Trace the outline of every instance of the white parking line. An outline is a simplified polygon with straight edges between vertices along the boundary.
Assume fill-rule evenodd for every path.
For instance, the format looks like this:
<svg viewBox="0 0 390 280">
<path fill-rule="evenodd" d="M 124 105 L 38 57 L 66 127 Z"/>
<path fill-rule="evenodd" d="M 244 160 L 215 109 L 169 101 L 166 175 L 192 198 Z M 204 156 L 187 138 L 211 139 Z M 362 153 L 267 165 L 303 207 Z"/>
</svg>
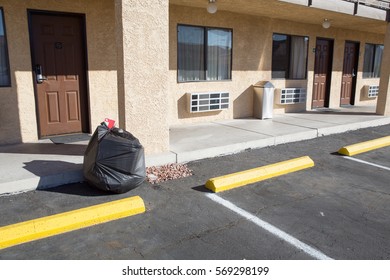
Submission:
<svg viewBox="0 0 390 280">
<path fill-rule="evenodd" d="M 333 260 L 321 252 L 310 246 L 300 241 L 292 236 L 270 224 L 262 220 L 248 212 L 238 207 L 232 203 L 216 195 L 217 194 L 208 193 L 205 195 L 215 202 L 226 207 L 236 213 L 248 220 L 254 223 L 263 229 L 267 231 L 281 239 L 287 242 L 293 246 L 303 251 L 316 259 L 323 260 Z"/>
<path fill-rule="evenodd" d="M 354 161 L 369 165 L 377 167 L 382 169 L 389 170 L 390 172 L 390 168 L 388 167 L 387 167 L 380 165 L 372 163 L 362 160 L 347 156 L 343 156 L 343 158 Z"/>
</svg>

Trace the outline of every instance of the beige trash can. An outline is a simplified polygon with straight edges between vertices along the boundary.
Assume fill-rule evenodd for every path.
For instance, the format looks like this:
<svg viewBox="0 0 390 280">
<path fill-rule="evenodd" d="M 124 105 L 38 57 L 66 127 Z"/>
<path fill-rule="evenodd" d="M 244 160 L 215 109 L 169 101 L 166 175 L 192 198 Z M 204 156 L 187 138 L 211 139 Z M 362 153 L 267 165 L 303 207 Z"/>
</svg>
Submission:
<svg viewBox="0 0 390 280">
<path fill-rule="evenodd" d="M 253 85 L 254 89 L 254 116 L 255 118 L 264 119 L 269 119 L 273 117 L 274 92 L 274 85 L 268 81 L 262 81 Z"/>
</svg>

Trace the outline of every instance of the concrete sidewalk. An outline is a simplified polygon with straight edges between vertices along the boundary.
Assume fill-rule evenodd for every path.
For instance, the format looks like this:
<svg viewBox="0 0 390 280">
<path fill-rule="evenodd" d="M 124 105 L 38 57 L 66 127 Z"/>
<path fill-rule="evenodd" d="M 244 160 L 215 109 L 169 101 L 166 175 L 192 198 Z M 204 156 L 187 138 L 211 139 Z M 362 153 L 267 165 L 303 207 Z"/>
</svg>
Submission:
<svg viewBox="0 0 390 280">
<path fill-rule="evenodd" d="M 170 152 L 154 155 L 146 156 L 146 165 L 150 166 L 178 162 L 185 162 L 227 154 L 235 153 L 248 149 L 253 149 L 319 137 L 364 128 L 390 124 L 390 117 L 383 117 L 374 114 L 374 107 L 358 107 L 354 106 L 335 110 L 320 110 L 301 113 L 291 113 L 283 115 L 277 115 L 272 119 L 265 120 L 253 119 L 243 119 L 225 120 L 181 126 L 174 126 L 170 128 Z M 81 141 L 68 144 L 54 144 L 49 140 L 42 140 L 35 143 L 30 143 L 4 146 L 0 146 L 0 195 L 30 190 L 46 188 L 83 181 L 82 169 L 83 157 L 88 141 Z"/>
</svg>

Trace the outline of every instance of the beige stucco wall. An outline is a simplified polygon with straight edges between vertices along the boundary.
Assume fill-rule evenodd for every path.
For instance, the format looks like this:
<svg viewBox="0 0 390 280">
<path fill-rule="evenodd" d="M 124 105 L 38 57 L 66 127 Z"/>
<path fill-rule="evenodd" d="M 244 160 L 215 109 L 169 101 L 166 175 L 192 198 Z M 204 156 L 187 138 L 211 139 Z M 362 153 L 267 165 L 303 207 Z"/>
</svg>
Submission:
<svg viewBox="0 0 390 280">
<path fill-rule="evenodd" d="M 115 0 L 116 14 L 117 45 L 118 59 L 118 82 L 120 121 L 123 126 L 137 137 L 145 147 L 146 154 L 158 153 L 169 150 L 169 129 L 167 117 L 168 105 L 168 63 L 169 51 L 168 36 L 169 0 L 135 1 Z"/>
<path fill-rule="evenodd" d="M 362 74 L 365 43 L 383 43 L 383 35 L 334 28 L 324 29 L 320 26 L 304 24 L 273 19 L 233 13 L 234 12 L 219 11 L 215 14 L 207 14 L 207 9 L 170 5 L 170 54 L 169 90 L 170 94 L 169 103 L 169 123 L 174 124 L 181 124 L 208 121 L 219 119 L 240 118 L 253 116 L 253 94 L 252 85 L 261 80 L 270 80 L 276 88 L 293 87 L 302 87 L 307 88 L 307 99 L 306 104 L 285 105 L 277 105 L 275 101 L 274 113 L 300 111 L 311 108 L 314 71 L 314 62 L 315 56 L 314 51 L 317 37 L 334 39 L 333 71 L 331 83 L 330 108 L 338 108 L 340 103 L 341 82 L 345 40 L 360 42 L 360 50 L 358 76 L 356 88 L 355 105 L 368 104 L 375 104 L 376 100 L 367 100 L 360 98 L 361 89 L 367 84 L 379 84 L 379 79 L 362 79 Z M 232 81 L 177 83 L 177 24 L 185 24 L 229 28 L 233 29 L 233 48 Z M 272 33 L 309 36 L 308 65 L 308 75 L 306 80 L 287 80 L 283 79 L 271 80 L 272 44 Z M 231 99 L 229 110 L 204 113 L 188 113 L 185 92 L 206 92 L 208 91 L 229 91 Z"/>
<path fill-rule="evenodd" d="M 0 144 L 34 141 L 38 139 L 34 91 L 31 61 L 28 26 L 27 9 L 77 13 L 86 15 L 86 26 L 88 69 L 88 89 L 90 104 L 90 124 L 92 130 L 107 116 L 118 120 L 117 99 L 117 84 L 115 34 L 115 12 L 113 0 L 65 0 L 61 1 L 51 0 L 43 1 L 35 0 L 25 1 L 3 0 L 0 5 L 3 9 L 8 43 L 12 84 L 7 88 L 0 88 L 0 116 L 1 122 Z"/>
<path fill-rule="evenodd" d="M 376 111 L 379 114 L 387 116 L 390 116 L 390 68 L 387 63 L 387 65 L 382 64 L 381 71 L 381 77 L 378 100 Z M 387 62 L 390 61 L 390 48 L 387 46 L 390 46 L 390 22 L 387 25 L 387 30 L 385 38 L 385 46 L 382 60 Z"/>
<path fill-rule="evenodd" d="M 31 138 L 31 135 L 36 135 L 35 109 L 33 105 L 34 103 L 34 92 L 32 83 L 30 51 L 28 41 L 28 27 L 27 23 L 26 10 L 22 10 L 19 1 L 16 5 L 15 1 L 3 1 L 2 5 L 4 16 L 6 32 L 8 43 L 8 50 L 10 63 L 11 81 L 12 87 L 0 88 L 0 126 L 1 131 L 0 136 L 0 143 L 8 143 L 19 142 Z M 28 125 L 33 120 L 33 124 Z"/>
<path fill-rule="evenodd" d="M 310 109 L 313 80 L 314 56 L 313 50 L 317 37 L 334 39 L 334 52 L 330 107 L 338 107 L 340 98 L 341 76 L 344 46 L 346 40 L 360 42 L 360 56 L 356 98 L 355 105 L 373 103 L 377 100 L 364 100 L 359 94 L 364 84 L 379 84 L 379 79 L 362 79 L 364 43 L 383 43 L 383 35 L 334 28 L 324 29 L 320 26 L 290 22 L 229 12 L 220 11 L 212 15 L 199 8 L 169 5 L 169 0 L 142 1 L 108 0 L 53 0 L 41 1 L 37 0 L 23 1 L 5 0 L 0 5 L 4 10 L 10 60 L 12 87 L 0 88 L 0 113 L 1 125 L 0 144 L 7 143 L 36 141 L 38 136 L 35 108 L 34 88 L 32 76 L 27 15 L 27 9 L 31 9 L 84 14 L 86 19 L 86 37 L 88 65 L 88 87 L 91 131 L 106 117 L 117 119 L 120 126 L 132 132 L 144 145 L 148 154 L 169 150 L 169 125 L 253 116 L 253 84 L 263 80 L 270 80 L 276 88 L 293 87 L 306 87 L 308 94 L 306 104 L 290 105 L 275 105 L 275 113 L 280 113 Z M 177 83 L 177 40 L 176 29 L 178 23 L 228 28 L 233 29 L 233 72 L 231 81 L 185 83 Z M 272 36 L 274 32 L 295 35 L 309 36 L 308 75 L 306 80 L 271 80 Z M 231 95 L 230 110 L 192 114 L 187 112 L 186 92 L 228 91 Z"/>
</svg>

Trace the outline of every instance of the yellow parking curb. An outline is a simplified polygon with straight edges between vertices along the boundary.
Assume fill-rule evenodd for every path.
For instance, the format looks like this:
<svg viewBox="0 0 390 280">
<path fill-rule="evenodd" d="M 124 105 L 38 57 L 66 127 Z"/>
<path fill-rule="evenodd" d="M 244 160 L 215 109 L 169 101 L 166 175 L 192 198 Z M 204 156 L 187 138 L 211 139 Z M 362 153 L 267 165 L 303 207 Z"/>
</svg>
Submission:
<svg viewBox="0 0 390 280">
<path fill-rule="evenodd" d="M 343 147 L 337 152 L 342 155 L 351 156 L 369 151 L 387 146 L 390 146 L 390 136 L 380 138 L 376 139 L 355 144 Z"/>
<path fill-rule="evenodd" d="M 265 166 L 243 171 L 226 175 L 219 177 L 209 179 L 206 183 L 205 187 L 210 190 L 214 192 L 219 192 L 231 189 L 260 181 L 289 173 L 315 166 L 314 163 L 310 157 L 305 156 L 298 158 L 289 160 Z"/>
<path fill-rule="evenodd" d="M 92 206 L 71 211 L 49 216 L 23 222 L 2 227 L 0 227 L 0 249 L 2 249 L 23 243 L 71 231 L 90 226 L 130 216 L 145 212 L 145 208 L 143 200 L 138 196 L 132 197 Z"/>
</svg>

